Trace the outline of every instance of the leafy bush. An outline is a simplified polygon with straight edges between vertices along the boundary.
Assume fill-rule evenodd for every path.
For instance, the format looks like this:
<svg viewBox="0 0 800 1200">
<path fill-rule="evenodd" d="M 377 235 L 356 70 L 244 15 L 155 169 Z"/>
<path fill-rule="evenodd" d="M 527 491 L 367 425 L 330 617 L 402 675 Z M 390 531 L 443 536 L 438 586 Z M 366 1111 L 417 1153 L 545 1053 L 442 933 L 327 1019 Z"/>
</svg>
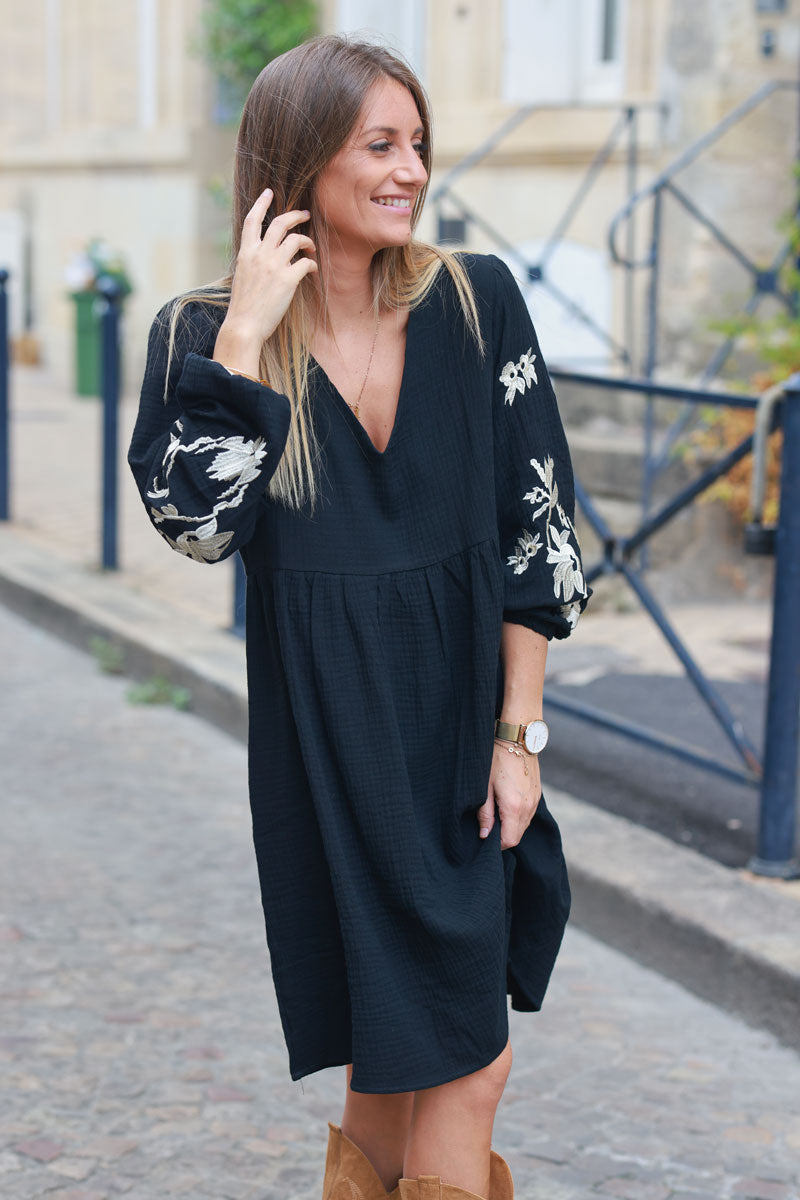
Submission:
<svg viewBox="0 0 800 1200">
<path fill-rule="evenodd" d="M 318 12 L 315 0 L 207 0 L 202 13 L 201 36 L 193 42 L 193 49 L 201 55 L 242 104 L 254 80 L 267 63 L 312 36 L 318 29 Z"/>
</svg>

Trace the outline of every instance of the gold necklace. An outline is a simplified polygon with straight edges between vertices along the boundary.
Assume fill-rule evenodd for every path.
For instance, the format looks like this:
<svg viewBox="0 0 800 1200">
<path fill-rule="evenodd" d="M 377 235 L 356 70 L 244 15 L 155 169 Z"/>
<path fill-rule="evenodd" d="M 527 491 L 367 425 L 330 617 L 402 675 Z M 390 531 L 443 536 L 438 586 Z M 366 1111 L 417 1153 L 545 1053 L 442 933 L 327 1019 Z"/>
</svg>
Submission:
<svg viewBox="0 0 800 1200">
<path fill-rule="evenodd" d="M 351 404 L 349 401 L 345 401 L 352 410 L 358 419 L 359 411 L 359 407 L 373 358 L 380 322 L 380 311 L 378 314 L 370 356 L 366 373 L 355 405 Z"/>
</svg>

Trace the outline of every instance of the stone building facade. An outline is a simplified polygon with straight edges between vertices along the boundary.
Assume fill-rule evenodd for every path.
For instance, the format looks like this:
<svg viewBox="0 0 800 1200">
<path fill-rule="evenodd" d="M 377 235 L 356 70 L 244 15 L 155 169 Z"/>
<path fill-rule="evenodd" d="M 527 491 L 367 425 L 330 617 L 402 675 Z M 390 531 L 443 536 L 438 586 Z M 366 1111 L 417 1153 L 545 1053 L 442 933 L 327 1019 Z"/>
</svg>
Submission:
<svg viewBox="0 0 800 1200">
<path fill-rule="evenodd" d="M 12 271 L 12 334 L 29 328 L 37 337 L 43 360 L 66 385 L 71 377 L 73 314 L 63 275 L 68 259 L 93 236 L 101 236 L 125 254 L 135 285 L 125 313 L 125 388 L 135 389 L 143 364 L 145 336 L 155 310 L 170 296 L 222 273 L 227 263 L 230 229 L 225 195 L 232 173 L 235 124 L 226 123 L 217 82 L 195 49 L 202 0 L 3 0 L 4 30 L 0 51 L 0 258 Z M 758 88 L 774 80 L 795 81 L 800 43 L 800 0 L 407 0 L 321 0 L 320 29 L 358 31 L 379 36 L 402 51 L 419 70 L 431 99 L 435 123 L 433 193 L 459 163 L 524 105 L 537 106 L 480 164 L 453 181 L 453 190 L 470 211 L 462 244 L 475 250 L 515 251 L 535 263 L 627 105 L 637 108 L 638 187 Z M 751 254 L 768 262 L 779 241 L 775 223 L 792 201 L 791 167 L 797 144 L 797 93 L 788 87 L 770 97 L 685 172 L 681 182 L 695 202 Z M 644 360 L 645 273 L 633 280 L 632 325 L 626 324 L 624 272 L 608 264 L 607 228 L 628 194 L 628 142 L 622 136 L 548 261 L 554 290 L 572 297 L 619 343 L 629 341 L 637 370 Z M 743 270 L 717 250 L 707 234 L 675 206 L 667 206 L 661 296 L 662 368 L 690 372 L 701 362 L 702 322 L 710 311 L 729 311 L 748 290 Z M 548 358 L 600 370 L 614 363 L 605 345 L 542 287 L 532 287 L 528 298 Z M 636 218 L 638 251 L 647 247 L 647 205 Z M 437 215 L 431 203 L 419 235 L 436 239 Z M 442 200 L 441 216 L 458 216 L 458 207 Z"/>
</svg>

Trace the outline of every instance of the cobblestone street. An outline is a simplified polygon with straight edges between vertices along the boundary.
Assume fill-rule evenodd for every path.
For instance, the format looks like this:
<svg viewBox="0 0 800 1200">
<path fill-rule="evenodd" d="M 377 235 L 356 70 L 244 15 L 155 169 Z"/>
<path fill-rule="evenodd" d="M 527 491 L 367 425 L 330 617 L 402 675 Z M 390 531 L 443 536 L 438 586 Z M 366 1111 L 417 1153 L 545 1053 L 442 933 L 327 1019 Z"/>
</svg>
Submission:
<svg viewBox="0 0 800 1200">
<path fill-rule="evenodd" d="M 101 673 L 93 660 L 0 608 L 3 673 L 0 772 L 3 836 L 0 852 L 0 934 L 3 968 L 0 990 L 0 1195 L 5 1200 L 54 1197 L 64 1200 L 157 1200 L 170 1196 L 240 1200 L 318 1200 L 320 1196 L 328 1120 L 340 1121 L 344 1094 L 343 1067 L 292 1082 L 269 972 L 246 789 L 246 755 L 243 746 L 189 713 L 128 702 L 129 680 Z M 800 1057 L 773 1040 L 570 927 L 542 1014 L 511 1014 L 512 1074 L 498 1114 L 494 1142 L 515 1173 L 517 1200 L 583 1200 L 591 1196 L 636 1200 L 796 1200 L 800 1195 Z"/>
</svg>

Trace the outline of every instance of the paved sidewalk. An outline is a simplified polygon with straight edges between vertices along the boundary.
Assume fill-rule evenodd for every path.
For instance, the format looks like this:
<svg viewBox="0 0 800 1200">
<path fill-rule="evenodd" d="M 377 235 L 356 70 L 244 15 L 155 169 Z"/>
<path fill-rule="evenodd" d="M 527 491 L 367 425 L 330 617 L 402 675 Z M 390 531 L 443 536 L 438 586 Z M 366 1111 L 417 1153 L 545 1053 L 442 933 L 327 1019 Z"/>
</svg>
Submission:
<svg viewBox="0 0 800 1200">
<path fill-rule="evenodd" d="M 126 703 L 127 680 L 101 674 L 90 658 L 0 607 L 0 648 L 4 669 L 0 788 L 4 834 L 0 849 L 0 937 L 5 965 L 0 994 L 0 1195 L 6 1200 L 114 1200 L 181 1196 L 196 1200 L 319 1200 L 328 1120 L 341 1120 L 345 1072 L 338 1067 L 292 1083 L 270 978 L 246 793 L 246 757 L 243 745 L 190 714 Z M 800 1059 L 797 1054 L 570 926 L 542 1013 L 510 1015 L 514 1067 L 496 1122 L 494 1143 L 515 1174 L 517 1200 L 743 1200 L 798 1200 L 800 1190 Z M 556 815 L 566 819 L 568 806 L 553 798 Z"/>
</svg>

